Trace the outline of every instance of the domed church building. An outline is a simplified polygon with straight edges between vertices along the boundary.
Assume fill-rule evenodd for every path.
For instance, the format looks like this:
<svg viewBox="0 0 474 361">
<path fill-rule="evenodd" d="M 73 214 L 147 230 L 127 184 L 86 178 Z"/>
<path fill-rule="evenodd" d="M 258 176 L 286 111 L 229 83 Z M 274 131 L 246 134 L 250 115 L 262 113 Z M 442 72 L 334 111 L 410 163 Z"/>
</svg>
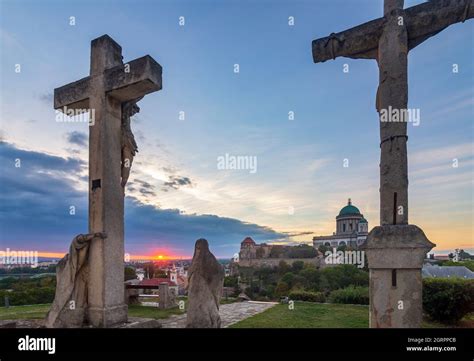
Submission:
<svg viewBox="0 0 474 361">
<path fill-rule="evenodd" d="M 316 249 L 321 245 L 324 245 L 332 247 L 337 247 L 342 245 L 346 245 L 355 248 L 362 244 L 366 240 L 368 233 L 368 223 L 356 206 L 352 205 L 350 197 L 348 200 L 348 204 L 341 209 L 336 219 L 336 232 L 329 236 L 319 236 L 313 237 L 313 244 Z"/>
</svg>

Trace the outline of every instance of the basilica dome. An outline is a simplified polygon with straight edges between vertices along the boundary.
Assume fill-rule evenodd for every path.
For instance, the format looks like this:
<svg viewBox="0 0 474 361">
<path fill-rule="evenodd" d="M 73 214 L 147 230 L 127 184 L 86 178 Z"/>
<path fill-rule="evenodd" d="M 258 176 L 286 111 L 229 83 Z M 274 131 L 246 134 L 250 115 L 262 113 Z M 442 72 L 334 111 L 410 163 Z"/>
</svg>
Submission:
<svg viewBox="0 0 474 361">
<path fill-rule="evenodd" d="M 352 205 L 351 200 L 349 197 L 348 204 L 341 209 L 338 216 L 339 216 L 360 215 L 362 215 L 361 214 L 358 208 Z"/>
</svg>

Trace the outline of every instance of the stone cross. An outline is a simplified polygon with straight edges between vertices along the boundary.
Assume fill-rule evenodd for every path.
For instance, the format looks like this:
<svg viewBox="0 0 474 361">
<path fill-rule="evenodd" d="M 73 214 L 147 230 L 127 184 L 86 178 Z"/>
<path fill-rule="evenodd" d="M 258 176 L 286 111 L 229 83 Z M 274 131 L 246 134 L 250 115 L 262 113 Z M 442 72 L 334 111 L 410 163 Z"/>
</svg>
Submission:
<svg viewBox="0 0 474 361">
<path fill-rule="evenodd" d="M 379 67 L 379 85 L 376 98 L 376 106 L 380 119 L 380 226 L 375 228 L 370 232 L 366 244 L 370 275 L 370 327 L 420 327 L 422 314 L 421 283 L 421 268 L 425 254 L 435 245 L 428 240 L 420 228 L 408 224 L 407 124 L 406 120 L 408 96 L 407 69 L 407 52 L 452 24 L 462 22 L 474 16 L 473 0 L 433 0 L 403 10 L 404 0 L 384 0 L 384 17 L 368 22 L 353 28 L 312 42 L 313 61 L 317 63 L 342 56 L 357 59 L 376 59 Z M 404 115 L 399 122 L 387 122 L 383 117 L 387 115 L 400 114 Z"/>
<path fill-rule="evenodd" d="M 90 272 L 88 286 L 88 317 L 91 324 L 97 327 L 107 327 L 127 320 L 127 307 L 124 301 L 124 187 L 128 173 L 124 172 L 124 167 L 130 166 L 132 159 L 124 159 L 124 136 L 131 136 L 126 123 L 137 110 L 130 110 L 130 103 L 135 103 L 145 95 L 160 90 L 162 86 L 162 68 L 153 58 L 148 55 L 124 64 L 122 60 L 122 48 L 107 34 L 91 41 L 90 75 L 54 90 L 54 108 L 70 115 L 72 110 L 76 112 L 89 111 L 90 117 L 89 146 L 89 233 L 102 232 L 107 233 L 107 239 L 92 242 L 90 250 Z M 124 107 L 128 109 L 127 114 L 123 115 Z"/>
</svg>

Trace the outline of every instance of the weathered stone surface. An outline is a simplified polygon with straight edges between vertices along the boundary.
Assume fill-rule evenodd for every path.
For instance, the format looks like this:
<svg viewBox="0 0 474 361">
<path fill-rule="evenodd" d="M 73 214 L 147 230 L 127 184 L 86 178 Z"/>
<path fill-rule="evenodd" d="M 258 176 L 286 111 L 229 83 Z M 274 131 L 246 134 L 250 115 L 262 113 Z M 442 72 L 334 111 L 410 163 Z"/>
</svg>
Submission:
<svg viewBox="0 0 474 361">
<path fill-rule="evenodd" d="M 162 309 L 166 309 L 171 308 L 176 306 L 175 299 L 175 297 L 170 290 L 169 287 L 168 283 L 164 282 L 159 285 L 159 308 Z"/>
<path fill-rule="evenodd" d="M 105 239 L 106 235 L 102 233 L 96 233 L 94 234 L 78 235 L 73 240 L 70 246 L 69 252 L 58 264 L 56 270 L 56 277 L 57 281 L 54 301 L 46 317 L 45 325 L 49 328 L 54 327 L 81 327 L 85 322 L 87 315 L 87 291 L 89 271 L 89 251 L 90 243 L 94 240 Z"/>
<path fill-rule="evenodd" d="M 381 153 L 380 164 L 380 224 L 408 224 L 408 179 L 407 156 L 407 122 L 384 122 L 381 117 L 380 124 Z M 408 101 L 407 66 L 407 58 L 408 54 L 406 25 L 399 23 L 398 18 L 402 13 L 402 9 L 392 10 L 386 17 L 386 22 L 379 41 L 378 51 L 379 83 L 376 100 L 376 108 L 380 116 L 390 109 L 406 109 Z"/>
<path fill-rule="evenodd" d="M 370 273 L 370 314 L 369 321 L 370 327 L 383 328 L 392 327 L 399 328 L 420 327 L 422 319 L 422 283 L 421 270 L 426 253 L 436 245 L 429 241 L 422 230 L 414 225 L 386 225 L 376 227 L 370 232 L 366 242 L 361 248 L 365 249 Z"/>
<path fill-rule="evenodd" d="M 403 10 L 404 21 L 406 25 L 408 34 L 408 48 L 412 49 L 430 37 L 443 30 L 450 25 L 461 22 L 474 17 L 474 2 L 471 0 L 432 0 Z M 341 32 L 322 38 L 313 41 L 312 46 L 313 60 L 315 63 L 322 62 L 342 56 L 352 58 L 376 58 L 379 40 L 385 25 L 385 18 L 380 18 Z"/>
<path fill-rule="evenodd" d="M 222 291 L 224 276 L 224 270 L 212 253 L 210 252 L 207 240 L 203 239 L 199 239 L 195 245 L 195 250 L 190 269 L 189 268 L 188 305 L 187 320 L 186 327 L 191 328 L 221 328 L 221 320 L 219 314 L 219 304 Z"/>
<path fill-rule="evenodd" d="M 380 221 L 381 227 L 377 227 L 369 233 L 365 246 L 370 272 L 370 327 L 420 327 L 422 315 L 422 293 L 421 273 L 422 263 L 426 254 L 434 245 L 426 237 L 419 227 L 408 225 L 407 123 L 407 119 L 393 122 L 382 117 L 382 113 L 406 112 L 408 100 L 407 63 L 408 51 L 427 39 L 451 25 L 474 17 L 474 0 L 434 0 L 403 10 L 404 0 L 384 0 L 384 17 L 328 37 L 313 41 L 313 59 L 316 63 L 340 56 L 352 58 L 377 58 L 379 69 L 379 84 L 376 100 L 376 107 L 380 117 L 381 160 L 380 165 Z"/>
<path fill-rule="evenodd" d="M 124 147 L 124 131 L 128 132 L 125 138 L 131 139 L 129 127 L 123 126 L 122 103 L 131 101 L 135 103 L 146 94 L 161 89 L 161 66 L 148 56 L 123 64 L 121 47 L 107 34 L 91 41 L 91 60 L 90 76 L 56 89 L 54 103 L 55 108 L 64 111 L 64 107 L 71 108 L 90 109 L 92 118 L 89 137 L 89 233 L 106 232 L 108 237 L 106 241 L 100 239 L 90 245 L 90 273 L 88 278 L 87 305 L 88 320 L 95 327 L 108 327 L 118 323 L 125 323 L 127 319 L 127 307 L 124 296 L 124 274 L 123 270 L 124 244 L 124 187 L 129 175 L 132 157 L 136 151 L 136 144 L 130 148 Z M 125 157 L 129 162 L 129 169 L 124 169 Z"/>
</svg>

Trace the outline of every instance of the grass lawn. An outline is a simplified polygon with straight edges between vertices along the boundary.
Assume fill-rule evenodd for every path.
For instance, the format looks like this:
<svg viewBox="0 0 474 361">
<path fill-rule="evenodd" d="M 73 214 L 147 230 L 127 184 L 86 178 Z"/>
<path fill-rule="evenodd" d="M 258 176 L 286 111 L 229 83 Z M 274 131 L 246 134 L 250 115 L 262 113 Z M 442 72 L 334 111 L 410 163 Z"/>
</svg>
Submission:
<svg viewBox="0 0 474 361">
<path fill-rule="evenodd" d="M 368 306 L 335 304 L 324 304 L 304 302 L 295 302 L 295 310 L 289 310 L 287 305 L 279 304 L 264 312 L 234 324 L 230 328 L 368 328 Z M 49 303 L 39 305 L 13 306 L 9 308 L 0 307 L 0 320 L 29 319 L 44 319 L 50 307 Z M 157 308 L 138 305 L 129 305 L 128 316 L 135 317 L 161 319 L 184 312 L 177 307 L 165 310 Z M 456 327 L 474 327 L 474 314 L 470 313 Z M 441 328 L 449 326 L 435 322 L 424 320 L 422 327 L 427 328 Z"/>
<path fill-rule="evenodd" d="M 230 326 L 230 328 L 369 328 L 369 310 L 368 306 L 360 305 L 326 304 L 303 302 L 295 302 L 295 306 L 294 310 L 289 310 L 288 305 L 280 304 L 264 312 L 248 318 Z M 432 321 L 424 320 L 422 324 L 422 328 L 443 328 L 449 326 Z M 465 317 L 457 327 L 473 327 L 468 325 L 474 316 L 473 314 Z"/>
<path fill-rule="evenodd" d="M 166 318 L 172 315 L 181 314 L 185 311 L 179 309 L 179 307 L 175 307 L 170 309 L 160 309 L 155 307 L 151 307 L 138 305 L 129 305 L 128 312 L 128 317 L 139 317 L 146 318 L 161 319 Z"/>
<path fill-rule="evenodd" d="M 12 306 L 8 308 L 0 307 L 0 320 L 28 319 L 41 319 L 45 317 L 50 308 L 50 304 L 40 304 L 36 305 Z"/>
<path fill-rule="evenodd" d="M 50 304 L 43 304 L 41 305 L 10 306 L 10 308 L 0 307 L 0 320 L 29 319 L 44 319 L 50 307 Z M 130 305 L 128 313 L 129 317 L 138 317 L 160 319 L 169 317 L 171 315 L 184 313 L 178 307 L 166 310 L 162 310 L 157 308 L 137 305 Z"/>
<path fill-rule="evenodd" d="M 232 328 L 368 328 L 368 306 L 363 306 L 332 304 L 324 304 L 301 302 L 295 302 L 295 306 L 294 310 L 289 310 L 287 305 L 283 304 L 279 304 L 261 313 L 230 326 Z"/>
</svg>

